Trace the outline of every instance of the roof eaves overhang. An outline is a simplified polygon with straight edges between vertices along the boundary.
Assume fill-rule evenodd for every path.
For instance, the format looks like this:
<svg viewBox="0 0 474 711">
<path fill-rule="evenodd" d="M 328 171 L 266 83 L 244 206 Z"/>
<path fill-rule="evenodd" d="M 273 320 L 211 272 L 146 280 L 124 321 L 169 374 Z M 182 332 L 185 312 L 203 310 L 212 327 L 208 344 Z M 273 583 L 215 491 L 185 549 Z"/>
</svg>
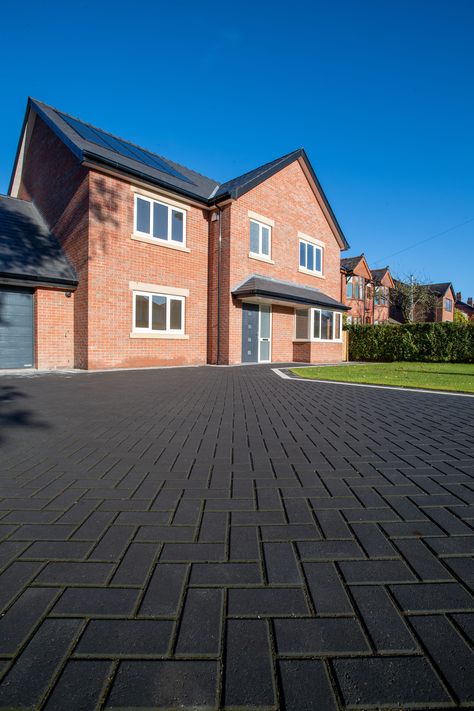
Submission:
<svg viewBox="0 0 474 711">
<path fill-rule="evenodd" d="M 145 183 L 151 186 L 155 186 L 172 193 L 178 194 L 205 209 L 210 209 L 210 204 L 208 200 L 186 190 L 155 178 L 151 177 L 142 171 L 129 168 L 126 169 L 117 162 L 109 160 L 97 155 L 90 151 L 84 150 L 81 162 L 85 167 L 90 168 L 95 167 L 99 170 L 104 168 L 120 174 L 124 176 L 132 176 Z"/>
<path fill-rule="evenodd" d="M 4 285 L 37 287 L 54 288 L 75 291 L 78 285 L 78 280 L 71 280 L 52 277 L 44 277 L 10 273 L 4 273 L 0 272 L 0 283 Z"/>
</svg>

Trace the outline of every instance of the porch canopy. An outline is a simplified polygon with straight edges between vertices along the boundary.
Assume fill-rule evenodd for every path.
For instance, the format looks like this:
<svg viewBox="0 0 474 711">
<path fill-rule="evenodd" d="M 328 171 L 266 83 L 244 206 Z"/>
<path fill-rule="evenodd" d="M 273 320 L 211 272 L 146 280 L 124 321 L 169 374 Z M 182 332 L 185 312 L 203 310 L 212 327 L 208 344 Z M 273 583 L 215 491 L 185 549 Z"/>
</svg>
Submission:
<svg viewBox="0 0 474 711">
<path fill-rule="evenodd" d="M 306 305 L 311 305 L 339 311 L 348 311 L 350 308 L 325 294 L 320 290 L 291 282 L 281 281 L 268 277 L 257 275 L 252 275 L 232 290 L 232 297 L 239 299 L 245 298 L 264 303 L 284 303 L 297 308 Z"/>
</svg>

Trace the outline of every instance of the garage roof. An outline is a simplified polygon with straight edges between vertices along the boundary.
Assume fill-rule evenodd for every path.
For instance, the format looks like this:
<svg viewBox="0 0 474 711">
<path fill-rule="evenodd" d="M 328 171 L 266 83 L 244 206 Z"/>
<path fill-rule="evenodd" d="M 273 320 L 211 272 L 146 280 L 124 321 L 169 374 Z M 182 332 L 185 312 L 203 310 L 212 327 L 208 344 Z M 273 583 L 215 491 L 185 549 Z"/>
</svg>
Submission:
<svg viewBox="0 0 474 711">
<path fill-rule="evenodd" d="M 22 281 L 74 288 L 78 283 L 75 271 L 62 249 L 58 240 L 49 230 L 35 206 L 30 202 L 7 196 L 0 195 L 0 281 L 7 283 Z"/>
</svg>

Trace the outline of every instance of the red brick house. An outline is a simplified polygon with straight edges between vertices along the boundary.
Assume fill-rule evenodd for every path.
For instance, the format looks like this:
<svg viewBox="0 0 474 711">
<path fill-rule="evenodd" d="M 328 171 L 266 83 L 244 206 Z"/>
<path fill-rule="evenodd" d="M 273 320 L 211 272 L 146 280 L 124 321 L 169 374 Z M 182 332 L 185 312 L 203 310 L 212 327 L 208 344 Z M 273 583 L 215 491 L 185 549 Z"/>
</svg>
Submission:
<svg viewBox="0 0 474 711">
<path fill-rule="evenodd" d="M 390 291 L 396 287 L 388 266 L 381 269 L 371 269 L 372 279 L 372 323 L 377 324 L 388 322 L 390 317 Z"/>
<path fill-rule="evenodd" d="M 30 206 L 31 220 L 40 224 L 60 251 L 63 271 L 69 269 L 67 284 L 55 271 L 48 282 L 40 281 L 40 271 L 27 281 L 18 266 L 15 284 L 9 266 L 0 264 L 0 298 L 8 299 L 14 288 L 23 290 L 32 304 L 31 322 L 21 323 L 34 340 L 32 360 L 38 368 L 76 367 L 89 369 L 215 363 L 298 361 L 341 361 L 342 351 L 342 314 L 347 308 L 340 300 L 340 250 L 349 246 L 302 148 L 226 183 L 219 183 L 34 100 L 29 99 L 7 201 Z M 15 343 L 10 316 L 2 327 L 4 342 Z M 29 365 L 13 346 L 9 363 Z M 2 334 L 0 329 L 0 368 L 2 364 Z M 15 239 L 5 229 L 4 240 Z"/>
<path fill-rule="evenodd" d="M 426 289 L 434 294 L 436 301 L 433 311 L 423 319 L 427 321 L 446 322 L 452 322 L 454 318 L 454 306 L 456 298 L 452 283 L 439 283 L 426 285 Z"/>
<path fill-rule="evenodd" d="M 341 301 L 347 305 L 350 310 L 347 315 L 347 323 L 360 324 L 371 323 L 372 309 L 372 295 L 369 285 L 372 279 L 372 275 L 364 255 L 362 254 L 358 256 L 342 258 L 340 266 L 341 292 Z"/>
<path fill-rule="evenodd" d="M 341 276 L 341 301 L 351 308 L 347 315 L 347 323 L 352 324 L 377 324 L 387 322 L 389 317 L 390 291 L 395 285 L 388 266 L 382 269 L 370 269 L 364 255 L 342 258 L 340 270 Z"/>
</svg>

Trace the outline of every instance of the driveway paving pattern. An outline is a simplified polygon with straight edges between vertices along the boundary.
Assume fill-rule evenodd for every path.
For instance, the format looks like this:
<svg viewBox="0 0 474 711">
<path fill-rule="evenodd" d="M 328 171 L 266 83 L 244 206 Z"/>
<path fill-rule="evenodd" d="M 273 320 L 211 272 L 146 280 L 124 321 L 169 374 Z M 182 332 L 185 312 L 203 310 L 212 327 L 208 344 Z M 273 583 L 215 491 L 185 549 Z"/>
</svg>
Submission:
<svg viewBox="0 0 474 711">
<path fill-rule="evenodd" d="M 267 366 L 198 368 L 0 378 L 0 709 L 91 711 L 95 709 L 245 708 L 332 711 L 339 709 L 426 709 L 474 706 L 474 458 L 473 399 L 279 379 Z"/>
</svg>

